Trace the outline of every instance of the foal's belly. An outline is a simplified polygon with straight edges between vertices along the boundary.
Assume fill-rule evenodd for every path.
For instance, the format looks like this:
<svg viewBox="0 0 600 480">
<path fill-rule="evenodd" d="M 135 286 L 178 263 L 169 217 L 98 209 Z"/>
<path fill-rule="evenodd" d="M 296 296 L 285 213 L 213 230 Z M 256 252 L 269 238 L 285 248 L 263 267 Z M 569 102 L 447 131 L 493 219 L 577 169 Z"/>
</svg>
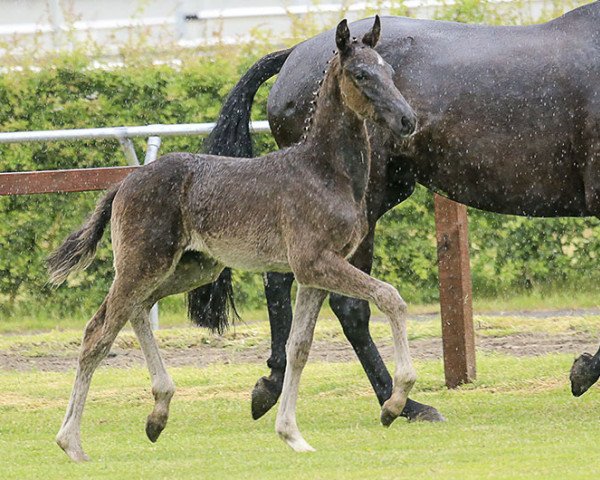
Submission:
<svg viewBox="0 0 600 480">
<path fill-rule="evenodd" d="M 187 249 L 202 252 L 226 266 L 241 270 L 261 272 L 267 271 L 286 272 L 290 271 L 285 246 L 277 234 L 249 238 L 244 236 L 238 237 L 215 237 L 194 233 L 190 244 Z"/>
</svg>

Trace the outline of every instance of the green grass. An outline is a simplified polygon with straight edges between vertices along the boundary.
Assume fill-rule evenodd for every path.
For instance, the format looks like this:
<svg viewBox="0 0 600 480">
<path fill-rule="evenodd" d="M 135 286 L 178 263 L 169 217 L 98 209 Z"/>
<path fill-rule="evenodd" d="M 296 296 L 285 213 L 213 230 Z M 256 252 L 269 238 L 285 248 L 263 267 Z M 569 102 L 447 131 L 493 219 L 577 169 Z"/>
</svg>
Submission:
<svg viewBox="0 0 600 480">
<path fill-rule="evenodd" d="M 480 298 L 475 293 L 474 304 L 474 311 L 479 314 L 485 314 L 489 312 L 508 311 L 562 309 L 593 308 L 600 308 L 600 303 L 597 292 L 568 289 L 536 290 L 494 298 Z M 84 309 L 65 315 L 62 311 L 60 305 L 28 305 L 17 307 L 0 315 L 0 334 L 59 329 L 82 329 L 85 324 L 93 313 Z M 163 328 L 188 326 L 183 296 L 177 296 L 160 302 L 160 323 Z M 267 320 L 266 308 L 241 311 L 244 322 L 252 323 Z M 409 304 L 410 314 L 418 314 L 439 312 L 439 304 Z M 333 314 L 326 302 L 321 315 L 333 319 Z M 373 308 L 374 315 L 381 316 L 377 309 Z"/>
<path fill-rule="evenodd" d="M 74 373 L 0 372 L 0 470 L 2 479 L 157 478 L 255 479 L 502 478 L 591 478 L 600 474 L 600 456 L 598 448 L 598 414 L 600 410 L 600 391 L 596 387 L 580 400 L 570 397 L 566 373 L 572 360 L 571 356 L 556 355 L 519 359 L 500 356 L 479 356 L 479 382 L 452 392 L 443 388 L 440 362 L 417 362 L 420 378 L 413 397 L 438 407 L 449 419 L 445 424 L 408 424 L 400 419 L 389 430 L 378 425 L 378 408 L 359 364 L 309 364 L 303 379 L 299 404 L 299 424 L 306 438 L 318 451 L 313 454 L 295 454 L 274 435 L 274 412 L 255 423 L 249 417 L 249 390 L 264 368 L 253 365 L 221 365 L 204 369 L 186 368 L 171 369 L 179 391 L 174 398 L 170 422 L 158 444 L 151 444 L 143 434 L 144 419 L 152 407 L 148 375 L 143 369 L 121 370 L 101 367 L 95 377 L 83 422 L 83 442 L 93 461 L 83 465 L 72 464 L 52 441 L 64 412 Z"/>
</svg>

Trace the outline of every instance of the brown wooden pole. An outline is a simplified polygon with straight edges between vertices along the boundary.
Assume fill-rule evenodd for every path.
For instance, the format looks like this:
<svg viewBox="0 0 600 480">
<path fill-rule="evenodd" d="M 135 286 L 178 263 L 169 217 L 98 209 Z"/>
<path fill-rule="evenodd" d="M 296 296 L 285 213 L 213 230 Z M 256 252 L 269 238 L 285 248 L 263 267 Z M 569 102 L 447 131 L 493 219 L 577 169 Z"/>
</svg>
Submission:
<svg viewBox="0 0 600 480">
<path fill-rule="evenodd" d="M 472 290 L 468 243 L 468 224 L 466 207 L 436 194 L 434 201 L 438 251 L 440 296 L 445 376 L 447 386 L 452 389 L 461 384 L 473 381 L 476 377 L 476 366 L 472 301 Z"/>
<path fill-rule="evenodd" d="M 130 167 L 112 167 L 60 170 L 36 171 L 27 172 L 0 173 L 0 195 L 14 195 L 68 192 L 77 192 L 95 190 L 103 190 L 122 180 L 126 176 L 138 167 L 132 166 Z"/>
</svg>

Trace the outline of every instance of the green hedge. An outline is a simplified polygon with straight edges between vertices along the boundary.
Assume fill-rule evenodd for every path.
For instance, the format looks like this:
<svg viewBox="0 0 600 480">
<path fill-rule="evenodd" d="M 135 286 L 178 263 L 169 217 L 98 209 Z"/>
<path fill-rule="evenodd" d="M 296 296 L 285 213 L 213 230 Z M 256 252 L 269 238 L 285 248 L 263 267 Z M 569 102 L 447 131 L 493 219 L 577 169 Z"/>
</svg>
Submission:
<svg viewBox="0 0 600 480">
<path fill-rule="evenodd" d="M 188 59 L 178 69 L 167 66 L 135 66 L 108 70 L 87 68 L 88 61 L 77 54 L 54 60 L 52 66 L 38 71 L 14 72 L 0 76 L 0 131 L 37 130 L 160 123 L 182 123 L 211 121 L 215 119 L 224 97 L 242 73 L 257 58 L 255 53 L 235 56 L 225 55 Z M 70 279 L 66 285 L 54 291 L 47 285 L 43 259 L 72 230 L 79 226 L 92 209 L 99 193 L 82 193 L 8 197 L 0 197 L 0 313 L 25 305 L 42 311 L 57 305 L 63 311 L 88 313 L 99 304 L 112 279 L 109 239 L 103 241 L 96 260 L 88 270 Z M 496 215 L 470 210 L 472 272 L 475 294 L 489 297 L 537 287 L 572 285 L 582 288 L 597 281 L 600 262 L 597 221 L 593 219 L 567 219 L 545 220 Z M 387 214 L 378 226 L 375 275 L 397 285 L 409 302 L 428 302 L 437 300 L 437 271 L 431 195 L 423 189 L 418 189 L 411 199 Z M 83 141 L 12 145 L 0 145 L 0 171 L 11 171 L 121 165 L 126 163 L 117 141 Z M 243 306 L 255 307 L 263 305 L 260 276 L 236 272 L 238 298 Z M 192 137 L 164 138 L 161 151 L 199 151 L 203 139 Z M 257 97 L 254 118 L 264 118 L 267 89 L 263 87 Z M 272 138 L 257 135 L 257 151 L 264 152 L 274 148 Z M 144 139 L 136 142 L 138 154 L 143 153 Z"/>
</svg>

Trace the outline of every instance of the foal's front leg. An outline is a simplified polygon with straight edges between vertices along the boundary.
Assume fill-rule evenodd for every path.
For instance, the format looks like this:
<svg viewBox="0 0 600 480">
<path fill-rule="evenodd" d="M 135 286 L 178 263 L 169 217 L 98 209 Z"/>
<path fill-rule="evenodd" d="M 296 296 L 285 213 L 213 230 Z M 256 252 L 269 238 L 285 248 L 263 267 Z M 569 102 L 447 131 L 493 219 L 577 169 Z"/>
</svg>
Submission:
<svg viewBox="0 0 600 480">
<path fill-rule="evenodd" d="M 296 402 L 301 374 L 307 360 L 312 342 L 316 321 L 322 304 L 328 292 L 318 289 L 306 287 L 300 284 L 298 288 L 295 310 L 290 335 L 286 346 L 287 360 L 282 393 L 276 420 L 276 433 L 293 449 L 298 452 L 315 451 L 312 447 L 304 440 L 297 426 L 296 419 Z"/>
<path fill-rule="evenodd" d="M 292 254 L 292 267 L 298 281 L 303 284 L 372 302 L 387 316 L 390 322 L 394 343 L 395 370 L 392 393 L 389 399 L 382 405 L 381 422 L 388 427 L 401 413 L 407 401 L 409 393 L 416 380 L 416 375 L 410 355 L 406 327 L 407 306 L 395 288 L 384 282 L 373 278 L 350 264 L 347 260 L 332 252 L 323 252 L 316 258 L 307 259 L 304 252 L 297 252 L 297 256 Z"/>
</svg>

